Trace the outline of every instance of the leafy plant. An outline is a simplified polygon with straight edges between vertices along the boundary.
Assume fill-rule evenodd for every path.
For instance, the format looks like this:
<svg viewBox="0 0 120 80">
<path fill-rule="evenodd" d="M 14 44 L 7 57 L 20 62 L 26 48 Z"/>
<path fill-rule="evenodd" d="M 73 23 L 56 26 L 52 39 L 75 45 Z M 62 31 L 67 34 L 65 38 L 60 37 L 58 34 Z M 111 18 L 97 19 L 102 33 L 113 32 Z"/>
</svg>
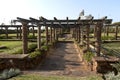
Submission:
<svg viewBox="0 0 120 80">
<path fill-rule="evenodd" d="M 48 50 L 48 46 L 45 45 L 41 47 L 41 49 L 47 51 Z"/>
<path fill-rule="evenodd" d="M 34 58 L 42 54 L 41 53 L 41 52 L 37 50 L 29 54 L 29 58 Z"/>
<path fill-rule="evenodd" d="M 119 74 L 115 76 L 114 73 L 115 72 L 110 72 L 104 75 L 106 79 L 107 80 L 120 80 L 120 72 Z"/>
<path fill-rule="evenodd" d="M 113 64 L 112 65 L 119 73 L 120 71 L 120 61 L 119 63 Z"/>
<path fill-rule="evenodd" d="M 36 39 L 37 37 L 32 35 L 28 35 L 28 39 Z"/>
<path fill-rule="evenodd" d="M 92 52 L 89 51 L 88 50 L 86 54 L 85 52 L 83 56 L 86 61 L 89 62 L 93 59 L 91 58 L 95 56 Z"/>
<path fill-rule="evenodd" d="M 9 69 L 5 69 L 2 74 L 1 73 L 0 79 L 5 80 L 10 78 L 14 76 L 16 76 L 22 72 L 18 69 L 16 69 L 10 68 L 12 69 L 7 70 Z"/>
<path fill-rule="evenodd" d="M 37 44 L 29 44 L 28 48 L 28 52 L 32 52 L 33 51 L 37 48 Z"/>
</svg>

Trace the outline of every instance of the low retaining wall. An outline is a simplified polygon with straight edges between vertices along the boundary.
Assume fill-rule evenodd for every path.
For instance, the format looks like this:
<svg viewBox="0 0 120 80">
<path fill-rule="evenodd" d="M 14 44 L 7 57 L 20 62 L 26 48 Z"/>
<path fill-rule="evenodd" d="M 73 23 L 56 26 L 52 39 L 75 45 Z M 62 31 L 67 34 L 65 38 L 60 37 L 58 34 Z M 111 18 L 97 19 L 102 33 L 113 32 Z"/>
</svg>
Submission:
<svg viewBox="0 0 120 80">
<path fill-rule="evenodd" d="M 93 63 L 93 71 L 95 71 L 101 73 L 107 73 L 109 71 L 114 71 L 115 69 L 109 64 L 113 63 L 113 64 L 119 61 L 119 58 L 113 57 L 114 56 L 110 56 L 106 57 L 95 57 L 92 59 Z"/>
<path fill-rule="evenodd" d="M 26 55 L 21 57 L 18 55 L 23 55 L 21 54 L 9 56 L 5 55 L 7 56 L 1 56 L 0 54 L 0 70 L 2 70 L 12 68 L 18 68 L 22 70 L 30 69 L 35 68 L 36 68 L 37 65 L 41 63 L 42 63 L 42 62 L 46 57 L 50 50 L 50 49 L 47 51 L 42 52 L 42 54 L 34 58 L 30 58 L 29 59 L 28 54 L 24 54 Z"/>
</svg>

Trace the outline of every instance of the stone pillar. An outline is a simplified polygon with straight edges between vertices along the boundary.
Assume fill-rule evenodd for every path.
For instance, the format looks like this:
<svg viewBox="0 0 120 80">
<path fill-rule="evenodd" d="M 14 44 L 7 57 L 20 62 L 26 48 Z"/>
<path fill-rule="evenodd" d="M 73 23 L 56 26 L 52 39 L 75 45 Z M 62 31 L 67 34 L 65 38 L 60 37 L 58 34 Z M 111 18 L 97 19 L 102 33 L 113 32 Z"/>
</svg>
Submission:
<svg viewBox="0 0 120 80">
<path fill-rule="evenodd" d="M 80 44 L 83 45 L 83 26 L 81 26 L 81 40 Z"/>
<path fill-rule="evenodd" d="M 98 27 L 94 26 L 94 38 L 96 38 L 97 34 L 96 35 L 97 32 L 97 28 Z"/>
<path fill-rule="evenodd" d="M 86 26 L 86 30 L 87 34 L 86 32 L 87 38 L 87 50 L 89 50 L 89 37 L 90 29 L 90 25 L 88 25 Z"/>
<path fill-rule="evenodd" d="M 6 25 L 5 30 L 6 34 L 5 32 L 6 35 L 7 40 L 8 38 L 8 27 Z"/>
<path fill-rule="evenodd" d="M 115 31 L 115 38 L 117 41 L 118 31 L 118 26 L 116 26 Z"/>
<path fill-rule="evenodd" d="M 18 40 L 18 26 L 16 30 L 16 36 Z"/>
<path fill-rule="evenodd" d="M 50 26 L 50 43 L 52 43 L 52 26 Z"/>
<path fill-rule="evenodd" d="M 106 35 L 109 36 L 109 27 L 110 26 L 106 27 Z"/>
<path fill-rule="evenodd" d="M 28 52 L 28 42 L 27 39 L 28 41 L 27 37 L 28 33 L 27 29 L 28 31 L 27 24 L 29 23 L 25 22 L 22 22 L 22 36 L 23 48 L 23 54 L 27 54 Z"/>
<path fill-rule="evenodd" d="M 53 39 L 55 43 L 55 28 L 53 28 Z"/>
<path fill-rule="evenodd" d="M 78 41 L 80 44 L 80 40 L 81 32 L 80 34 L 81 30 L 80 32 L 80 27 L 79 25 L 78 31 L 79 35 L 78 37 Z"/>
<path fill-rule="evenodd" d="M 38 49 L 41 50 L 41 27 L 38 23 L 37 27 L 38 25 L 38 33 L 37 31 L 38 34 L 37 39 L 38 45 Z"/>
<path fill-rule="evenodd" d="M 96 40 L 96 48 L 97 56 L 100 56 L 101 46 L 101 32 L 103 25 L 103 23 L 102 22 L 98 22 L 96 26 L 97 28 L 97 30 L 96 35 L 97 33 Z"/>
<path fill-rule="evenodd" d="M 32 25 L 32 29 L 33 37 L 35 37 L 34 25 L 33 27 Z"/>
<path fill-rule="evenodd" d="M 22 39 L 22 29 L 21 28 L 22 28 L 21 26 L 19 32 L 20 36 L 20 39 Z"/>
<path fill-rule="evenodd" d="M 48 46 L 48 26 L 45 26 L 46 30 L 46 46 Z"/>
</svg>

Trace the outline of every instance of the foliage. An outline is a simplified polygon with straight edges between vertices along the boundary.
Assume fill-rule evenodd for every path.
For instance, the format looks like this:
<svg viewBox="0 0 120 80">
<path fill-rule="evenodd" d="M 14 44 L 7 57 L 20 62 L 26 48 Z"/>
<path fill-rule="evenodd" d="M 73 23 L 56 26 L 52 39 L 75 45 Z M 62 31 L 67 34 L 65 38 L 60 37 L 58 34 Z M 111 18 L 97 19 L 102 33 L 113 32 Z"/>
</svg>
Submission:
<svg viewBox="0 0 120 80">
<path fill-rule="evenodd" d="M 28 35 L 28 39 L 36 39 L 37 37 L 32 35 Z"/>
<path fill-rule="evenodd" d="M 114 75 L 114 72 L 110 72 L 106 74 L 105 75 L 106 80 L 120 80 L 120 72 L 118 75 Z"/>
<path fill-rule="evenodd" d="M 41 47 L 41 49 L 47 51 L 48 50 L 48 46 L 45 45 Z"/>
<path fill-rule="evenodd" d="M 37 50 L 29 54 L 29 58 L 34 58 L 42 54 L 41 53 L 39 50 Z"/>
<path fill-rule="evenodd" d="M 87 62 L 91 62 L 92 58 L 92 57 L 96 56 L 90 51 L 86 51 L 88 52 L 86 54 L 85 52 L 83 56 L 84 58 Z"/>
<path fill-rule="evenodd" d="M 28 45 L 28 52 L 32 52 L 33 51 L 37 48 L 37 44 L 32 44 L 34 43 Z"/>
<path fill-rule="evenodd" d="M 116 68 L 119 73 L 120 71 L 120 61 L 119 63 L 113 64 L 111 65 L 115 68 Z"/>
<path fill-rule="evenodd" d="M 19 69 L 15 69 L 11 68 L 12 69 L 7 70 L 9 69 L 5 69 L 0 76 L 0 79 L 5 80 L 12 77 L 19 75 L 21 72 Z"/>
<path fill-rule="evenodd" d="M 102 36 L 101 39 L 104 40 L 113 40 L 115 38 L 112 36 Z"/>
</svg>

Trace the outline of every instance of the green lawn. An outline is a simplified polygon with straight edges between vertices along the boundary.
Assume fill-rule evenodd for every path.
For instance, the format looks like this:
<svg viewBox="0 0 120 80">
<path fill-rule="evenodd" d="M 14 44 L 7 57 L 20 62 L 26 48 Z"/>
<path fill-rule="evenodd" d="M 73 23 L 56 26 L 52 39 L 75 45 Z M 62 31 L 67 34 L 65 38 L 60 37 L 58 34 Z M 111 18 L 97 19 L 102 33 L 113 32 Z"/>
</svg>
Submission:
<svg viewBox="0 0 120 80">
<path fill-rule="evenodd" d="M 27 75 L 21 75 L 17 77 L 15 77 L 11 79 L 8 80 L 101 80 L 103 79 L 99 76 L 95 76 L 81 77 L 74 77 L 60 76 L 43 76 L 36 74 L 31 74 Z"/>
<path fill-rule="evenodd" d="M 113 42 L 111 43 L 106 43 L 102 44 L 105 48 L 118 50 L 120 51 L 120 42 Z"/>
<path fill-rule="evenodd" d="M 22 49 L 21 51 L 22 47 L 22 41 L 0 41 L 0 46 L 5 46 L 7 48 L 0 49 L 0 53 L 9 53 L 7 54 L 12 53 L 10 54 L 14 53 L 19 52 L 21 53 Z M 28 45 L 33 44 L 31 43 L 36 43 L 34 42 L 29 42 Z"/>
</svg>

